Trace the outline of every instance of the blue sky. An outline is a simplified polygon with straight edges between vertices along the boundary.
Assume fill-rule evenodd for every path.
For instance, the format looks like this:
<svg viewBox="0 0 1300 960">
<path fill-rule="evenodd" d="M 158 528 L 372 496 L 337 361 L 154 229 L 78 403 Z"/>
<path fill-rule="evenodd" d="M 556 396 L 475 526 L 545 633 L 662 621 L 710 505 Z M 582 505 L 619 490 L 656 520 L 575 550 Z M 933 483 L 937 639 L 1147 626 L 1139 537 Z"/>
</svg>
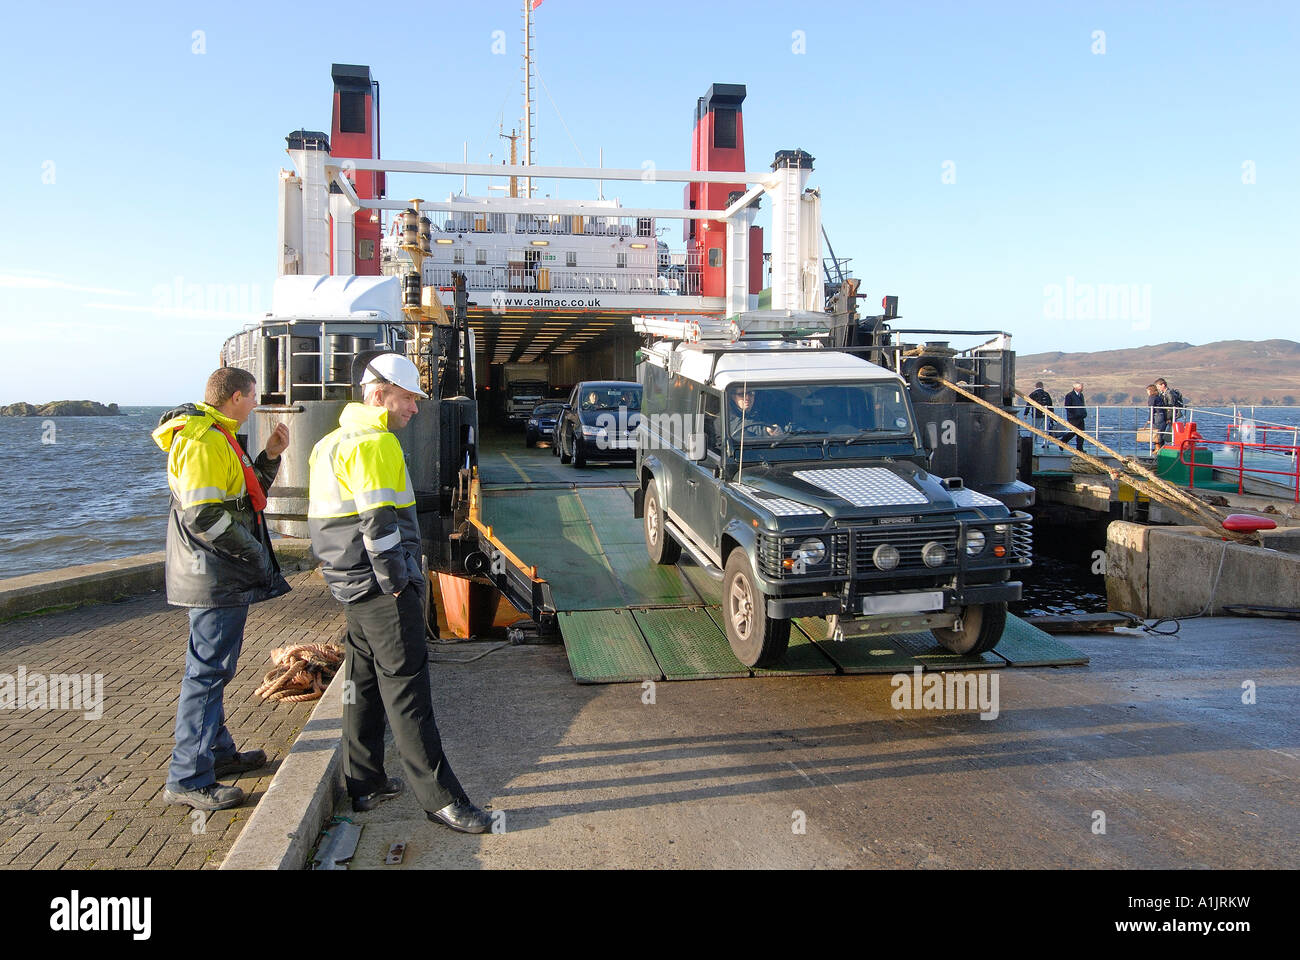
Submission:
<svg viewBox="0 0 1300 960">
<path fill-rule="evenodd" d="M 824 224 L 838 255 L 849 257 L 871 300 L 897 293 L 907 325 L 1006 328 L 1020 352 L 1108 349 L 1177 340 L 1296 338 L 1300 225 L 1300 8 L 1293 4 L 998 3 L 610 3 L 546 0 L 537 12 L 537 163 L 595 166 L 601 147 L 608 166 L 686 168 L 694 102 L 712 82 L 744 82 L 748 166 L 765 170 L 776 149 L 802 147 L 817 158 L 811 183 L 822 191 Z M 27 4 L 9 10 L 0 51 L 8 75 L 0 172 L 9 188 L 0 251 L 0 402 L 85 398 L 132 403 L 172 402 L 197 396 L 224 337 L 269 305 L 276 253 L 276 184 L 288 131 L 329 126 L 331 62 L 368 63 L 381 84 L 385 157 L 458 160 L 467 140 L 471 159 L 502 158 L 498 118 L 509 128 L 520 117 L 520 7 L 512 2 L 362 6 L 323 1 L 312 5 L 229 3 Z M 394 178 L 389 195 L 435 194 L 460 183 Z M 625 202 L 680 206 L 680 185 L 646 194 L 623 190 Z M 206 291 L 202 306 L 176 309 L 176 284 Z M 506 55 L 491 53 L 495 30 L 506 32 Z"/>
</svg>

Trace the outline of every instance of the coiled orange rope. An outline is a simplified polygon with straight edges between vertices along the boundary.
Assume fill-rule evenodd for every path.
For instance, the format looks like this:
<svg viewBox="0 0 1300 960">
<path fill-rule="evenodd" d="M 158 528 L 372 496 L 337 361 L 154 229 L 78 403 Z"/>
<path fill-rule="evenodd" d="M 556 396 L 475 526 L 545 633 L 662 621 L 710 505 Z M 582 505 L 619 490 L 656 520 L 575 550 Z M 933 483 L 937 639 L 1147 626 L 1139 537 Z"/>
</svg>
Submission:
<svg viewBox="0 0 1300 960">
<path fill-rule="evenodd" d="M 274 667 L 265 674 L 263 682 L 255 692 L 265 700 L 289 702 L 301 702 L 315 700 L 321 697 L 327 685 L 343 662 L 344 649 L 336 643 L 326 642 L 317 644 L 300 644 L 274 649 L 271 654 Z"/>
</svg>

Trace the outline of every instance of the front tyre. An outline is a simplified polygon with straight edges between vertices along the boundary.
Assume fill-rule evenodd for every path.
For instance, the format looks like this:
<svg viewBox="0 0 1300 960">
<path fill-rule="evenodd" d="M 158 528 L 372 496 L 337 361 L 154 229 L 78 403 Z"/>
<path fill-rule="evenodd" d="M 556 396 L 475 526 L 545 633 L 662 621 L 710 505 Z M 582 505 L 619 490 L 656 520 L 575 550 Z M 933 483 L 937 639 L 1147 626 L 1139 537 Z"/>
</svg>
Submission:
<svg viewBox="0 0 1300 960">
<path fill-rule="evenodd" d="M 723 585 L 723 615 L 728 642 L 735 656 L 746 666 L 764 668 L 775 664 L 783 657 L 788 647 L 791 624 L 789 619 L 772 618 L 766 614 L 766 598 L 758 587 L 746 553 L 743 548 L 736 548 L 730 553 L 725 565 Z"/>
<path fill-rule="evenodd" d="M 657 488 L 657 481 L 651 480 L 647 486 L 644 499 L 643 524 L 647 550 L 651 560 L 656 564 L 669 565 L 675 564 L 681 556 L 681 546 L 666 529 L 666 518 Z"/>
<path fill-rule="evenodd" d="M 569 464 L 571 461 L 571 457 L 565 450 L 563 444 L 563 436 L 562 434 L 559 446 L 559 457 L 561 464 Z"/>
<path fill-rule="evenodd" d="M 960 613 L 962 630 L 958 631 L 948 628 L 932 628 L 931 632 L 940 644 L 955 654 L 974 656 L 993 650 L 1001 638 L 1006 625 L 1007 603 L 1003 601 L 963 607 Z"/>
<path fill-rule="evenodd" d="M 572 436 L 572 449 L 571 451 L 573 464 L 575 468 L 581 469 L 586 467 L 587 461 L 578 435 L 575 432 Z"/>
</svg>

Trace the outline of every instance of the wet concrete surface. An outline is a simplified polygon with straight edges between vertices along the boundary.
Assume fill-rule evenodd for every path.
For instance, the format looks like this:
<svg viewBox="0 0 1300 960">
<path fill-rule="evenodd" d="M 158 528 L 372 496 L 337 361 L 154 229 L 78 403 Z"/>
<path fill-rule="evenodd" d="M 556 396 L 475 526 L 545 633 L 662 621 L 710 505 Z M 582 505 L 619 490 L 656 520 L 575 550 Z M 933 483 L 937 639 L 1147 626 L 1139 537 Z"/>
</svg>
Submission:
<svg viewBox="0 0 1300 960">
<path fill-rule="evenodd" d="M 467 837 L 428 821 L 410 792 L 366 814 L 347 814 L 366 826 L 351 869 L 745 867 L 1295 868 L 1300 862 L 1300 728 L 1300 626 L 1279 620 L 1189 620 L 1175 639 L 1134 632 L 1065 638 L 1092 657 L 1091 667 L 998 670 L 999 715 L 985 722 L 973 711 L 895 711 L 890 676 L 813 677 L 658 683 L 651 704 L 642 685 L 581 686 L 573 681 L 560 646 L 505 647 L 471 663 L 433 666 L 434 705 L 450 758 L 472 799 L 496 813 L 501 833 Z M 435 659 L 468 658 L 489 648 L 483 643 L 436 649 Z M 401 866 L 383 866 L 384 853 L 398 841 L 408 844 Z M 389 775 L 403 773 L 390 747 Z M 1256 702 L 1242 703 L 1249 680 Z"/>
</svg>

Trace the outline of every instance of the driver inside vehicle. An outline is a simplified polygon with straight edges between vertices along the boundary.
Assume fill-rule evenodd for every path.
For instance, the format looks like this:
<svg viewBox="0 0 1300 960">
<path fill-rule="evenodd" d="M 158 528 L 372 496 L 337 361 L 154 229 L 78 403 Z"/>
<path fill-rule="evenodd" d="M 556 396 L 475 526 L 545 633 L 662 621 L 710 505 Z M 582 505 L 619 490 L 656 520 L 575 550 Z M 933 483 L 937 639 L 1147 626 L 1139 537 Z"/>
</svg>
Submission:
<svg viewBox="0 0 1300 960">
<path fill-rule="evenodd" d="M 768 395 L 773 391 L 764 391 L 762 401 L 758 397 L 757 392 L 742 385 L 730 393 L 731 409 L 729 432 L 733 439 L 759 437 L 779 437 L 786 431 L 775 408 L 776 404 Z"/>
</svg>

